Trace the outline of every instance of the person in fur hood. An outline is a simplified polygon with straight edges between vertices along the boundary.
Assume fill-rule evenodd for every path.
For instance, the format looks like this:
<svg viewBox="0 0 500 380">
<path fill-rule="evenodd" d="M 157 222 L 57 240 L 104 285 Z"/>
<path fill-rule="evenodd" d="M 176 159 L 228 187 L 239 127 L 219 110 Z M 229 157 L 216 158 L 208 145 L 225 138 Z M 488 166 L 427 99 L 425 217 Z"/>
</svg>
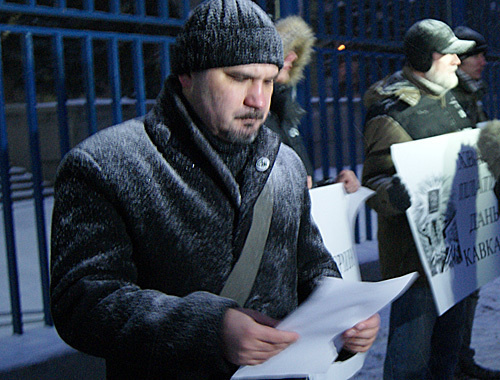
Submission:
<svg viewBox="0 0 500 380">
<path fill-rule="evenodd" d="M 313 29 L 299 16 L 289 16 L 276 21 L 275 25 L 283 41 L 284 57 L 284 65 L 276 79 L 273 92 L 270 111 L 265 124 L 280 136 L 282 142 L 294 149 L 305 165 L 307 173 L 308 187 L 313 188 L 314 169 L 301 135 L 301 120 L 306 112 L 296 100 L 296 86 L 304 77 L 304 69 L 310 62 L 314 51 L 313 47 L 316 39 Z M 344 187 L 348 193 L 356 192 L 360 185 L 360 183 L 353 170 L 341 170 L 335 181 L 344 183 Z"/>
<path fill-rule="evenodd" d="M 60 164 L 56 179 L 51 238 L 51 312 L 59 335 L 71 346 L 86 353 L 105 358 L 107 379 L 229 379 L 239 366 L 260 364 L 280 352 L 298 339 L 296 332 L 275 329 L 275 323 L 289 314 L 309 295 L 323 276 L 339 276 L 337 266 L 326 249 L 311 215 L 311 205 L 303 164 L 293 150 L 282 144 L 274 133 L 262 125 L 268 113 L 274 80 L 283 64 L 282 42 L 271 19 L 251 0 L 211 0 L 196 6 L 176 40 L 171 71 L 153 109 L 143 118 L 128 121 L 95 134 L 71 150 Z M 367 351 L 374 341 L 380 324 L 379 316 L 375 315 L 343 333 L 345 352 L 352 354 Z M 246 240 L 256 232 L 261 238 Z"/>
<path fill-rule="evenodd" d="M 500 202 L 500 120 L 495 119 L 487 122 L 480 132 L 478 143 L 478 147 L 481 159 L 486 163 L 496 182 L 495 181 L 494 191 L 497 198 Z"/>
</svg>

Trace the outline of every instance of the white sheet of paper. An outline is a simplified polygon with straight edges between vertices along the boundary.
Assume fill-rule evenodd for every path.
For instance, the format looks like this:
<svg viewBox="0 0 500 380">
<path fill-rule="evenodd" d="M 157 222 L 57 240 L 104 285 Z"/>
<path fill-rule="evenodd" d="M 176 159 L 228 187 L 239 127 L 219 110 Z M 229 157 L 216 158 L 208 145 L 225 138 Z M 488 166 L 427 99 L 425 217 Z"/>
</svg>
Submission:
<svg viewBox="0 0 500 380">
<path fill-rule="evenodd" d="M 413 273 L 401 277 L 378 282 L 345 281 L 341 279 L 328 277 L 323 279 L 321 283 L 303 304 L 280 323 L 277 328 L 284 330 L 297 332 L 300 336 L 299 340 L 277 355 L 259 365 L 242 367 L 233 375 L 232 379 L 271 379 L 279 377 L 326 373 L 337 356 L 337 350 L 332 342 L 339 338 L 342 332 L 373 315 L 402 294 L 414 281 L 419 274 Z M 347 379 L 354 373 L 351 373 L 337 379 Z"/>
<path fill-rule="evenodd" d="M 351 231 L 354 231 L 356 217 L 359 212 L 360 208 L 366 200 L 375 194 L 375 191 L 361 185 L 356 192 L 347 194 L 348 208 L 348 219 L 351 227 Z"/>
<path fill-rule="evenodd" d="M 311 209 L 312 215 L 320 231 L 325 245 L 335 260 L 344 279 L 361 281 L 358 259 L 355 252 L 354 235 L 354 228 L 356 216 L 360 207 L 366 199 L 374 193 L 372 190 L 362 187 L 357 191 L 347 195 L 341 182 L 334 184 L 311 189 L 310 193 L 311 199 Z"/>
</svg>

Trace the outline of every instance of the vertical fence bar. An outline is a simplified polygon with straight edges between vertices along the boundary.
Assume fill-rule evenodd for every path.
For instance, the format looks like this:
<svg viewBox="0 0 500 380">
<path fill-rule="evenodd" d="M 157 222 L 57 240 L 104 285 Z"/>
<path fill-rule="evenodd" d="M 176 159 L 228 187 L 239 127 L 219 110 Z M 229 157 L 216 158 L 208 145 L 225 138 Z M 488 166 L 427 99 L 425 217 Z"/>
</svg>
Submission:
<svg viewBox="0 0 500 380">
<path fill-rule="evenodd" d="M 135 14 L 141 16 L 145 16 L 146 14 L 146 9 L 145 5 L 144 0 L 136 0 L 135 10 Z"/>
<path fill-rule="evenodd" d="M 332 24 L 331 30 L 333 30 L 333 34 L 332 32 L 333 37 L 338 38 L 339 38 L 340 34 L 340 21 L 339 10 L 337 4 L 335 4 L 332 8 L 332 12 L 331 19 L 329 20 Z M 322 13 L 322 17 L 324 20 L 325 16 L 325 12 Z M 326 21 L 325 19 L 325 23 L 326 25 Z M 324 12 L 324 7 L 323 10 Z"/>
<path fill-rule="evenodd" d="M 48 252 L 47 246 L 42 181 L 43 183 L 41 164 L 39 145 L 39 132 L 36 107 L 35 66 L 33 42 L 33 37 L 31 33 L 27 33 L 23 35 L 23 57 L 26 92 L 26 104 L 28 120 L 30 151 L 32 166 L 34 196 L 38 243 L 40 272 L 42 285 L 42 298 L 44 314 L 44 320 L 46 325 L 53 325 L 50 312 L 49 289 Z"/>
<path fill-rule="evenodd" d="M 352 52 L 348 50 L 345 54 L 346 76 L 345 81 L 346 85 L 347 111 L 347 130 L 349 154 L 349 166 L 352 171 L 357 172 L 357 142 L 356 138 L 354 116 L 355 112 L 353 100 L 353 72 L 352 68 L 353 62 Z M 360 243 L 359 222 L 359 218 L 356 216 L 354 231 L 354 235 L 355 243 Z"/>
<path fill-rule="evenodd" d="M 318 80 L 319 107 L 320 111 L 320 123 L 319 123 L 321 134 L 320 147 L 321 145 L 321 155 L 323 178 L 329 178 L 329 167 L 330 165 L 328 153 L 329 152 L 328 145 L 328 131 L 327 129 L 328 125 L 327 118 L 326 95 L 325 84 L 324 80 Z M 324 53 L 323 51 L 317 55 L 318 63 L 318 78 L 325 78 L 324 71 Z"/>
<path fill-rule="evenodd" d="M 325 9 L 323 0 L 317 0 L 317 19 L 319 20 L 318 25 L 318 35 L 324 38 L 326 34 L 326 27 L 325 14 L 324 9 Z"/>
<path fill-rule="evenodd" d="M 488 91 L 484 99 L 485 103 L 484 107 L 489 119 L 498 119 L 500 116 L 500 61 L 493 61 L 488 63 L 487 69 L 485 71 L 485 81 L 489 84 Z"/>
<path fill-rule="evenodd" d="M 67 6 L 66 1 L 67 0 L 56 0 L 56 6 L 60 9 L 66 9 Z"/>
<path fill-rule="evenodd" d="M 493 77 L 492 63 L 489 63 L 484 71 L 484 72 L 483 76 L 485 81 L 490 84 L 488 91 L 485 95 L 483 101 L 485 100 L 484 108 L 485 112 L 488 116 L 489 120 L 490 119 L 494 118 L 493 112 L 493 94 L 491 86 L 492 85 L 494 76 Z"/>
<path fill-rule="evenodd" d="M 118 0 L 110 0 L 109 5 L 110 11 L 111 13 L 116 15 L 120 14 L 120 1 Z"/>
<path fill-rule="evenodd" d="M 121 85 L 119 65 L 119 52 L 118 39 L 115 37 L 111 37 L 108 42 L 108 68 L 109 78 L 111 90 L 112 104 L 113 114 L 113 124 L 117 124 L 122 122 L 121 93 Z"/>
<path fill-rule="evenodd" d="M 402 35 L 401 10 L 401 2 L 399 1 L 395 1 L 397 2 L 393 2 L 393 10 L 394 34 L 390 37 L 391 41 L 398 41 L 400 40 Z"/>
<path fill-rule="evenodd" d="M 85 11 L 89 11 L 90 12 L 94 11 L 94 0 L 83 0 L 83 7 Z"/>
<path fill-rule="evenodd" d="M 409 8 L 411 8 L 412 1 L 410 0 L 404 0 L 404 6 L 405 12 L 403 12 L 404 16 L 404 30 L 408 29 L 410 26 L 411 15 L 410 12 Z"/>
<path fill-rule="evenodd" d="M 182 17 L 183 19 L 187 19 L 188 16 L 191 8 L 190 6 L 190 2 L 189 0 L 185 0 L 183 1 L 182 2 L 183 6 Z"/>
<path fill-rule="evenodd" d="M 352 68 L 353 62 L 352 52 L 348 51 L 345 53 L 346 73 L 346 90 L 347 106 L 348 110 L 347 115 L 347 124 L 348 130 L 347 130 L 349 149 L 349 165 L 352 170 L 356 172 L 357 160 L 356 148 L 357 148 L 355 129 L 354 115 L 355 113 L 353 99 L 353 72 Z"/>
<path fill-rule="evenodd" d="M 490 104 L 491 111 L 490 112 L 491 118 L 498 119 L 500 118 L 500 103 L 499 99 L 500 89 L 500 68 L 497 64 L 496 68 L 498 69 L 495 71 L 494 80 L 493 82 L 496 86 L 496 88 L 494 100 L 491 101 Z"/>
<path fill-rule="evenodd" d="M 500 62 L 495 62 L 492 72 L 493 73 L 491 82 L 493 85 L 490 94 L 492 98 L 490 102 L 490 113 L 491 117 L 496 119 L 500 118 L 500 98 L 499 100 L 500 92 Z"/>
<path fill-rule="evenodd" d="M 351 15 L 353 14 L 352 9 L 352 3 L 351 1 L 347 1 L 346 3 L 345 1 L 345 13 L 344 17 L 346 26 L 346 31 L 345 35 L 349 41 L 352 39 L 354 34 L 353 25 L 353 21 Z"/>
<path fill-rule="evenodd" d="M 376 40 L 379 38 L 378 33 L 378 27 L 376 15 L 377 15 L 377 1 L 375 0 L 370 0 L 369 9 L 370 9 L 369 16 L 369 20 L 370 18 L 369 24 L 371 27 L 371 38 L 372 40 Z"/>
<path fill-rule="evenodd" d="M 390 39 L 389 24 L 390 17 L 388 9 L 388 6 L 386 1 L 382 1 L 381 7 L 381 11 L 383 16 L 383 20 L 387 20 L 382 23 L 382 36 L 384 41 L 389 41 Z M 394 18 L 394 13 L 393 16 Z"/>
<path fill-rule="evenodd" d="M 61 158 L 70 150 L 70 144 L 68 120 L 66 103 L 67 97 L 65 82 L 64 57 L 64 48 L 62 35 L 60 33 L 56 33 L 53 37 L 53 48 L 55 60 L 55 64 L 54 71 L 57 102 L 57 112 L 59 129 L 60 151 Z"/>
<path fill-rule="evenodd" d="M 344 165 L 344 159 L 342 137 L 342 119 L 341 114 L 342 106 L 341 93 L 337 84 L 340 83 L 339 72 L 339 58 L 344 55 L 333 49 L 332 54 L 331 70 L 332 80 L 334 84 L 332 89 L 333 107 L 334 135 L 335 149 L 334 153 L 335 161 L 335 166 L 338 174 L 341 169 Z"/>
<path fill-rule="evenodd" d="M 158 14 L 160 18 L 168 18 L 169 16 L 169 10 L 168 1 L 163 0 L 159 0 L 157 10 L 158 8 Z"/>
<path fill-rule="evenodd" d="M 369 59 L 371 61 L 369 53 L 368 55 L 359 55 L 359 91 L 362 98 L 367 89 L 371 84 L 369 81 L 369 75 L 366 63 Z M 365 204 L 364 210 L 365 212 L 365 232 L 367 241 L 373 240 L 373 230 L 371 216 L 372 218 L 372 212 L 369 206 Z M 366 114 L 365 108 L 361 102 L 360 108 L 361 112 L 361 132 L 363 135 L 364 129 L 364 125 Z M 364 148 L 363 151 L 363 158 L 362 156 L 364 162 Z"/>
<path fill-rule="evenodd" d="M 135 39 L 132 44 L 134 76 L 135 89 L 136 93 L 136 111 L 138 116 L 144 115 L 146 111 L 145 81 L 144 74 L 144 68 L 143 47 L 141 39 Z"/>
<path fill-rule="evenodd" d="M 366 30 L 364 13 L 364 9 L 365 1 L 363 1 L 358 3 L 357 8 L 358 6 L 357 12 L 358 10 L 358 32 L 357 36 L 362 39 L 366 39 Z"/>
<path fill-rule="evenodd" d="M 286 17 L 290 15 L 297 15 L 299 14 L 299 10 L 298 1 L 295 1 L 289 0 L 287 1 L 280 1 L 280 18 L 282 18 Z"/>
<path fill-rule="evenodd" d="M 303 135 L 307 153 L 311 160 L 313 167 L 313 181 L 316 179 L 314 174 L 316 167 L 314 151 L 314 143 L 313 120 L 313 111 L 311 101 L 311 91 L 310 87 L 311 81 L 311 71 L 309 66 L 307 66 L 304 71 L 305 79 L 298 84 L 297 99 L 299 103 L 303 105 L 306 112 L 304 116 L 304 122 L 300 123 L 300 130 Z"/>
<path fill-rule="evenodd" d="M 86 91 L 88 123 L 88 128 L 89 136 L 97 132 L 96 98 L 95 93 L 95 83 L 93 51 L 92 39 L 89 35 L 82 39 L 82 60 L 84 72 L 83 74 Z"/>
<path fill-rule="evenodd" d="M 13 330 L 15 334 L 23 334 L 21 301 L 20 299 L 19 278 L 15 240 L 15 233 L 13 213 L 13 207 L 10 184 L 10 176 L 9 172 L 10 168 L 8 146 L 7 126 L 5 112 L 5 105 L 2 57 L 2 46 L 0 40 L 0 161 L 0 169 L 2 193 L 2 205 L 4 228 L 7 256 L 7 264 L 8 270 L 11 311 Z"/>
<path fill-rule="evenodd" d="M 161 43 L 160 48 L 160 62 L 159 62 L 161 70 L 160 71 L 162 76 L 162 80 L 166 79 L 170 73 L 170 52 L 169 48 L 171 44 L 165 41 Z"/>
</svg>

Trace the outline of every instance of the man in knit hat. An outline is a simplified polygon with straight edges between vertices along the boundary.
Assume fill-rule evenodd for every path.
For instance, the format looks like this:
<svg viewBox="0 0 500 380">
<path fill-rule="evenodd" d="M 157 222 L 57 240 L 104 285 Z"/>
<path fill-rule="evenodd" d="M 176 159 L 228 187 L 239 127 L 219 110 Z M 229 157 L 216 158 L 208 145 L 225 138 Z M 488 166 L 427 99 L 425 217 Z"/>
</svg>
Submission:
<svg viewBox="0 0 500 380">
<path fill-rule="evenodd" d="M 144 118 L 128 121 L 95 134 L 72 150 L 60 165 L 56 179 L 51 244 L 51 308 L 56 328 L 63 339 L 78 350 L 105 358 L 108 379 L 229 379 L 239 365 L 252 365 L 264 362 L 298 340 L 295 332 L 278 330 L 273 326 L 297 307 L 312 291 L 322 276 L 340 276 L 335 263 L 323 244 L 317 228 L 312 219 L 304 167 L 293 150 L 280 144 L 277 136 L 262 125 L 268 113 L 274 80 L 283 64 L 282 42 L 272 22 L 262 10 L 249 0 L 212 0 L 196 6 L 177 40 L 172 62 L 172 75 L 168 78 L 154 108 Z M 380 317 L 376 315 L 344 332 L 344 348 L 351 353 L 365 351 L 372 345 L 379 327 Z"/>
<path fill-rule="evenodd" d="M 449 26 L 438 20 L 426 19 L 417 22 L 409 28 L 404 37 L 404 49 L 406 63 L 402 70 L 387 77 L 371 86 L 363 98 L 368 109 L 364 128 L 365 148 L 365 160 L 363 168 L 362 183 L 377 192 L 367 203 L 377 212 L 379 254 L 382 275 L 386 280 L 418 270 L 420 277 L 408 291 L 391 305 L 390 326 L 384 368 L 384 379 L 432 379 L 449 380 L 453 379 L 464 320 L 464 303 L 458 303 L 442 315 L 438 316 L 429 284 L 418 253 L 405 212 L 411 204 L 410 196 L 398 177 L 389 151 L 392 144 L 410 141 L 444 134 L 471 127 L 472 123 L 450 91 L 458 82 L 456 71 L 460 62 L 459 56 L 474 46 L 474 42 L 457 38 Z"/>
<path fill-rule="evenodd" d="M 310 62 L 313 52 L 313 48 L 316 38 L 311 27 L 300 16 L 290 16 L 276 21 L 276 27 L 283 41 L 284 59 L 284 64 L 275 82 L 269 114 L 265 124 L 280 136 L 282 142 L 295 150 L 305 165 L 307 173 L 308 187 L 312 189 L 314 169 L 301 136 L 300 123 L 305 111 L 296 100 L 296 86 L 304 77 L 304 69 Z M 335 180 L 343 183 L 347 192 L 351 193 L 357 191 L 360 185 L 358 178 L 352 170 L 342 170 Z"/>
<path fill-rule="evenodd" d="M 459 26 L 454 29 L 455 34 L 458 38 L 476 41 L 475 46 L 459 56 L 461 63 L 457 71 L 457 75 L 459 79 L 458 85 L 452 90 L 454 95 L 467 114 L 474 125 L 478 123 L 487 121 L 488 118 L 483 108 L 482 101 L 487 91 L 487 84 L 482 78 L 482 74 L 487 64 L 485 55 L 487 50 L 487 44 L 485 38 L 479 33 L 466 26 Z M 500 379 L 500 372 L 482 367 L 474 361 L 475 350 L 470 347 L 471 343 L 472 331 L 475 313 L 479 298 L 479 290 L 476 290 L 466 298 L 466 319 L 463 330 L 463 340 L 460 351 L 456 377 L 458 379 L 466 379 L 470 378 L 479 379 Z"/>
</svg>

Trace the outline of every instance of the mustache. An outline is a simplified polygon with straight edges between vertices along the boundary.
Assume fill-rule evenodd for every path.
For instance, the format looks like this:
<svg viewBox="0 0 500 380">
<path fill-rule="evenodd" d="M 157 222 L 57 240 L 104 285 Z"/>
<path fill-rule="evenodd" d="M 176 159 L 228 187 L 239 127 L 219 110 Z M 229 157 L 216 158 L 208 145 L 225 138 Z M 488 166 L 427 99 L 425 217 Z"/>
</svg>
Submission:
<svg viewBox="0 0 500 380">
<path fill-rule="evenodd" d="M 261 111 L 256 111 L 249 111 L 243 114 L 239 115 L 234 118 L 238 119 L 248 119 L 263 120 L 265 115 L 265 113 Z"/>
</svg>

